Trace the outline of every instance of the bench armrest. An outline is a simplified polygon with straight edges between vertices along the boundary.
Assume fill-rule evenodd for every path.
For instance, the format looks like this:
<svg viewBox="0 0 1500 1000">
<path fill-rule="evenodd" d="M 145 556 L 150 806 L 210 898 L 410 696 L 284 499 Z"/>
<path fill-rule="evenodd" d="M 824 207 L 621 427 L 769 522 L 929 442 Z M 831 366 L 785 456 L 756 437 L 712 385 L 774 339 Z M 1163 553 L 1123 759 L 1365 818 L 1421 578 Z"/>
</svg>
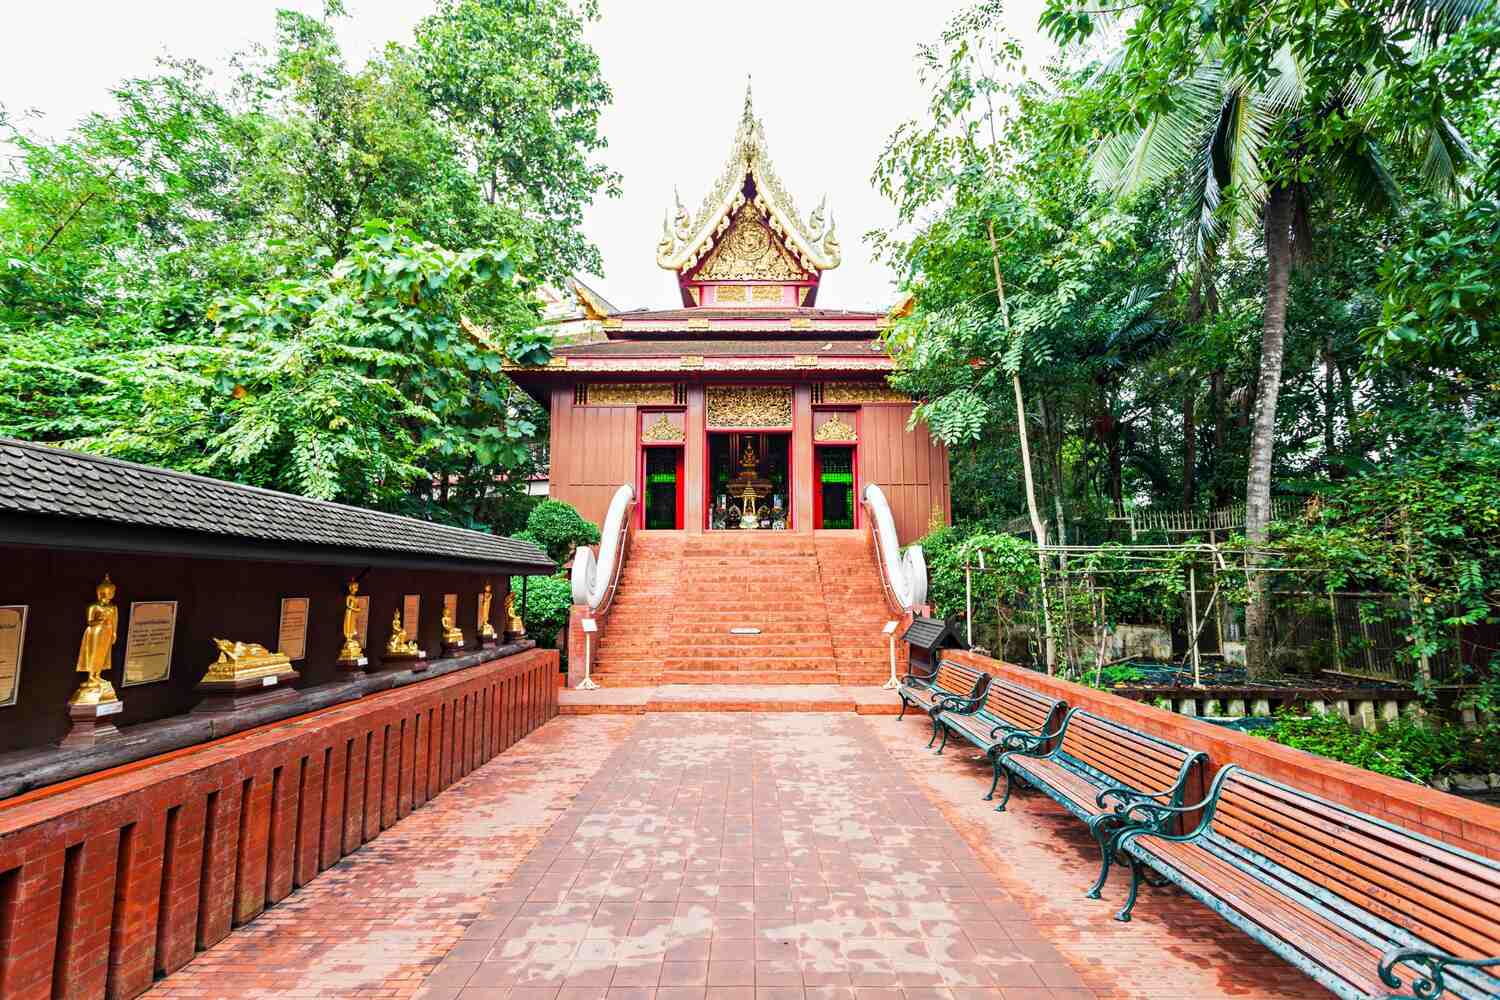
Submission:
<svg viewBox="0 0 1500 1000">
<path fill-rule="evenodd" d="M 958 714 L 969 714 L 977 710 L 983 702 L 983 697 L 969 697 L 953 694 L 945 694 L 937 697 L 934 702 L 935 708 Z"/>
<path fill-rule="evenodd" d="M 1102 809 L 1108 805 L 1108 799 L 1117 798 L 1121 799 L 1120 803 L 1115 807 L 1115 811 L 1119 811 L 1133 800 L 1152 802 L 1170 796 L 1177 788 L 1177 784 L 1167 789 L 1156 791 L 1143 791 L 1121 786 L 1114 786 L 1103 789 L 1096 797 L 1096 806 Z"/>
<path fill-rule="evenodd" d="M 1435 1000 L 1447 990 L 1444 970 L 1453 967 L 1478 969 L 1500 967 L 1500 957 L 1481 959 L 1460 959 L 1444 952 L 1422 948 L 1398 948 L 1385 952 L 1378 967 L 1381 982 L 1392 988 L 1401 990 L 1404 986 L 1394 968 L 1404 964 L 1417 973 L 1407 993 L 1391 994 L 1388 1000 L 1406 1000 L 1411 997 L 1420 1000 Z"/>
</svg>

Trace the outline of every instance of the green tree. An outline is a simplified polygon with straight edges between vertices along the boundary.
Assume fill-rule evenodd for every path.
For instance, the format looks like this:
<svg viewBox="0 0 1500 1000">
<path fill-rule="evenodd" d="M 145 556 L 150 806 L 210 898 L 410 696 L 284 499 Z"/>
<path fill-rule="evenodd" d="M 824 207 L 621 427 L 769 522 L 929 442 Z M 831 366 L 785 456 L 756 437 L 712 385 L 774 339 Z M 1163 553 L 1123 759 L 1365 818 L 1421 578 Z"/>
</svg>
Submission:
<svg viewBox="0 0 1500 1000">
<path fill-rule="evenodd" d="M 1120 121 L 1093 155 L 1095 181 L 1129 194 L 1177 177 L 1187 178 L 1198 256 L 1211 261 L 1231 222 L 1260 227 L 1266 263 L 1262 337 L 1246 486 L 1246 532 L 1252 546 L 1264 544 L 1269 534 L 1271 478 L 1284 355 L 1289 279 L 1294 255 L 1310 239 L 1308 207 L 1316 185 L 1341 185 L 1375 211 L 1388 206 L 1395 193 L 1382 140 L 1420 146 L 1427 181 L 1453 191 L 1469 155 L 1445 110 L 1445 99 L 1472 94 L 1485 73 L 1459 73 L 1441 44 L 1455 36 L 1468 48 L 1470 18 L 1488 33 L 1488 6 L 1421 2 L 1349 4 L 1334 14 L 1314 0 L 1278 0 L 1268 8 L 1242 0 L 1205 9 L 1191 0 L 1150 0 L 1133 8 L 1122 51 L 1109 62 L 1100 96 Z M 1095 29 L 1096 7 L 1080 0 L 1049 0 L 1042 21 L 1062 43 L 1085 38 Z M 1263 585 L 1253 588 L 1247 618 L 1250 671 L 1255 676 L 1271 670 L 1265 656 L 1266 609 Z"/>
</svg>

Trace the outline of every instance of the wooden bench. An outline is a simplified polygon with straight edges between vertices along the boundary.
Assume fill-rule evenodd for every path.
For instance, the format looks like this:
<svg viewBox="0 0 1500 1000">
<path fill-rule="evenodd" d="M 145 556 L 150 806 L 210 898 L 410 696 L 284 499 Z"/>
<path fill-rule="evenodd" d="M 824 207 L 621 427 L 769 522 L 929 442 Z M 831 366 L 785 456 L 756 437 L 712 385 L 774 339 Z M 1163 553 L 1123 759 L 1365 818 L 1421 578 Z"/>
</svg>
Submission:
<svg viewBox="0 0 1500 1000">
<path fill-rule="evenodd" d="M 941 752 L 951 732 L 967 740 L 991 759 L 995 777 L 984 800 L 992 800 L 1002 772 L 999 758 L 1003 751 L 1028 745 L 1028 741 L 1009 737 L 1038 736 L 1053 729 L 1066 707 L 1064 700 L 1048 697 L 1023 686 L 998 678 L 991 678 L 981 708 L 970 714 L 940 710 L 935 719 L 943 728 Z"/>
<path fill-rule="evenodd" d="M 1500 957 L 1500 930 L 1500 864 L 1230 765 L 1220 771 L 1205 802 L 1183 807 L 1136 801 L 1122 810 L 1132 822 L 1115 834 L 1114 843 L 1130 860 L 1132 875 L 1129 896 L 1117 919 L 1128 920 L 1137 898 L 1144 867 L 1148 866 L 1344 999 L 1386 996 L 1395 988 L 1426 1000 L 1445 994 L 1465 1000 L 1500 997 Z M 1203 813 L 1196 828 L 1182 836 L 1165 833 L 1166 819 L 1199 810 Z"/>
<path fill-rule="evenodd" d="M 903 679 L 897 691 L 903 705 L 897 717 L 899 722 L 909 707 L 915 706 L 926 712 L 933 720 L 933 731 L 928 747 L 936 740 L 939 728 L 935 719 L 935 712 L 941 707 L 957 710 L 973 710 L 983 695 L 991 675 L 973 667 L 941 660 L 936 670 L 930 677 L 920 677 L 909 672 Z"/>
<path fill-rule="evenodd" d="M 1076 707 L 1066 714 L 1058 731 L 1031 735 L 1015 733 L 1006 738 L 1011 745 L 996 760 L 1003 769 L 1007 785 L 996 811 L 1005 811 L 1016 777 L 1043 792 L 1087 823 L 1102 853 L 1100 874 L 1086 895 L 1097 899 L 1109 873 L 1114 853 L 1111 842 L 1125 818 L 1115 805 L 1146 801 L 1172 807 L 1180 806 L 1190 778 L 1206 764 L 1207 754 L 1136 730 Z M 1177 822 L 1174 814 L 1166 814 L 1163 823 Z"/>
</svg>

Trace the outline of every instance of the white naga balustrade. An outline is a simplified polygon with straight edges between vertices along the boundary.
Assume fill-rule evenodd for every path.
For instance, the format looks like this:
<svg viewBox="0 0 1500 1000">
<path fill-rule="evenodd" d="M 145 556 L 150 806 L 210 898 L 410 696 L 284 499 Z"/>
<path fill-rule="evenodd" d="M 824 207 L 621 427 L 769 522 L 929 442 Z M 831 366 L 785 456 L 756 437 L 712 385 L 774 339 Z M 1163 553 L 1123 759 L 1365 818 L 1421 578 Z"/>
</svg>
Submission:
<svg viewBox="0 0 1500 1000">
<path fill-rule="evenodd" d="M 601 532 L 601 541 L 597 557 L 591 548 L 581 547 L 575 552 L 571 580 L 573 604 L 587 607 L 591 612 L 600 613 L 607 608 L 607 602 L 612 598 L 624 558 L 624 539 L 629 526 L 628 517 L 636 499 L 633 486 L 626 484 L 619 487 L 611 500 Z"/>
<path fill-rule="evenodd" d="M 923 550 L 919 545 L 909 546 L 903 554 L 900 548 L 893 515 L 888 500 L 878 485 L 868 484 L 863 491 L 863 501 L 872 520 L 878 560 L 883 579 L 892 597 L 902 610 L 915 613 L 927 601 L 928 577 Z"/>
</svg>

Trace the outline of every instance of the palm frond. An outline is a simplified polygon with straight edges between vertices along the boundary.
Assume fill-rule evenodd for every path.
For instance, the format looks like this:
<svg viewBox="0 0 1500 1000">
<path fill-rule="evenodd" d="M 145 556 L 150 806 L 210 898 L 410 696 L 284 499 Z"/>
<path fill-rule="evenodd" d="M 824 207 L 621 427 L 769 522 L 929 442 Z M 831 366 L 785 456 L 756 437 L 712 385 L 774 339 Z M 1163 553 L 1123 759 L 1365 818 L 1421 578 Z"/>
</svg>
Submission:
<svg viewBox="0 0 1500 1000">
<path fill-rule="evenodd" d="M 1418 140 L 1423 152 L 1421 175 L 1427 184 L 1450 195 L 1456 195 L 1460 189 L 1460 175 L 1477 161 L 1476 155 L 1450 120 L 1439 117 L 1424 127 Z"/>
</svg>

